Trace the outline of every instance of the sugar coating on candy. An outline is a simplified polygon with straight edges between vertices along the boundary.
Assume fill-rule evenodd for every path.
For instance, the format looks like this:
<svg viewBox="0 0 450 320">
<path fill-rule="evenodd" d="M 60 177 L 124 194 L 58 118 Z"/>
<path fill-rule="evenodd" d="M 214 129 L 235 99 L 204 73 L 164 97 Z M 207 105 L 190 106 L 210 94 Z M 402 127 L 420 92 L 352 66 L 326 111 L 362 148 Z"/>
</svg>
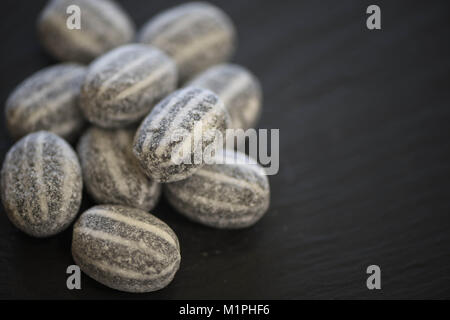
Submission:
<svg viewBox="0 0 450 320">
<path fill-rule="evenodd" d="M 133 22 L 118 4 L 113 1 L 107 0 L 50 0 L 39 16 L 37 27 L 40 40 L 47 51 L 60 61 L 74 61 L 83 63 L 87 63 L 96 57 L 116 47 L 127 43 L 133 40 L 135 30 Z M 74 5 L 80 7 L 80 29 L 70 29 L 67 22 L 73 22 L 72 19 L 73 12 L 67 13 L 68 7 Z"/>
<path fill-rule="evenodd" d="M 149 212 L 156 204 L 159 198 L 161 191 L 160 185 L 156 182 L 148 178 L 142 170 L 132 152 L 132 147 L 135 130 L 129 129 L 124 129 L 108 130 L 94 127 L 90 127 L 81 138 L 77 148 L 80 159 L 83 175 L 84 184 L 88 192 L 94 199 L 97 203 L 114 204 L 121 204 L 142 209 Z"/>
<path fill-rule="evenodd" d="M 18 139 L 29 133 L 41 130 L 50 131 L 66 139 L 71 140 L 78 136 L 85 122 L 78 105 L 81 84 L 86 73 L 86 68 L 80 65 L 70 63 L 66 63 L 44 68 L 20 83 L 10 95 L 6 103 L 5 112 L 7 127 L 10 134 L 14 139 Z"/>
<path fill-rule="evenodd" d="M 89 68 L 81 91 L 80 104 L 83 113 L 89 121 L 99 126 L 107 128 L 114 128 L 123 127 L 140 120 L 150 112 L 155 103 L 175 89 L 177 81 L 177 71 L 173 60 L 157 48 L 140 44 L 130 44 L 115 49 L 93 61 Z"/>
<path fill-rule="evenodd" d="M 8 152 L 4 161 L 1 173 L 1 194 L 4 207 L 8 217 L 15 226 L 29 235 L 37 237 L 49 237 L 66 229 L 76 216 L 80 206 L 82 194 L 82 182 L 81 169 L 76 154 L 67 142 L 55 134 L 44 131 L 40 131 L 28 135 L 19 140 Z"/>
<path fill-rule="evenodd" d="M 220 9 L 208 3 L 202 2 L 191 2 L 167 10 L 155 16 L 146 23 L 140 32 L 138 38 L 143 43 L 155 45 L 166 52 L 176 61 L 182 81 L 186 80 L 198 73 L 215 64 L 220 63 L 229 59 L 234 51 L 235 45 L 235 29 L 229 17 Z"/>
<path fill-rule="evenodd" d="M 160 102 L 144 120 L 135 134 L 133 151 L 147 175 L 157 181 L 162 182 L 176 181 L 186 178 L 203 165 L 203 160 L 195 162 L 194 155 L 202 156 L 204 151 L 217 143 L 216 137 L 213 132 L 218 132 L 225 138 L 225 131 L 229 124 L 229 116 L 220 99 L 210 90 L 192 87 L 186 87 L 171 94 Z M 183 161 L 184 157 L 176 158 L 183 153 L 189 159 L 190 163 Z M 201 140 L 201 145 L 197 144 Z"/>
<path fill-rule="evenodd" d="M 235 164 L 227 162 L 220 164 L 205 165 L 188 178 L 184 180 L 166 184 L 164 191 L 166 198 L 175 209 L 192 220 L 212 227 L 230 229 L 244 228 L 255 224 L 267 211 L 270 201 L 270 190 L 268 180 L 263 168 L 256 164 L 244 163 L 248 160 L 247 155 L 227 149 L 225 153 L 226 161 L 230 161 L 235 157 L 241 160 L 243 164 Z"/>
<path fill-rule="evenodd" d="M 188 85 L 193 86 L 206 88 L 216 93 L 223 102 L 230 115 L 231 121 L 231 127 L 234 129 L 242 129 L 246 130 L 255 126 L 260 116 L 261 111 L 262 97 L 261 87 L 259 82 L 256 77 L 245 68 L 234 64 L 221 64 L 208 69 L 194 78 Z"/>
<path fill-rule="evenodd" d="M 158 290 L 168 285 L 172 280 L 179 267 L 181 258 L 178 238 L 169 226 L 154 216 L 142 210 L 118 205 L 100 205 L 91 208 L 82 214 L 74 226 L 72 244 L 72 254 L 75 261 L 86 274 L 101 283 L 111 288 L 128 292 L 149 292 Z"/>
</svg>

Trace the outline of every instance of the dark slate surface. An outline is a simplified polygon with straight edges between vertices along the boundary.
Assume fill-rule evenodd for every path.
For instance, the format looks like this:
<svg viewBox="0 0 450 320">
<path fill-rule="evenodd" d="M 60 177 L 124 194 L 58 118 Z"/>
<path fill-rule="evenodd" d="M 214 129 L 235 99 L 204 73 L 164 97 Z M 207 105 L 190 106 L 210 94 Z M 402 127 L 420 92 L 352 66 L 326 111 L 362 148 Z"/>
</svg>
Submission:
<svg viewBox="0 0 450 320">
<path fill-rule="evenodd" d="M 262 81 L 265 99 L 260 128 L 280 128 L 280 173 L 271 177 L 272 205 L 266 217 L 252 229 L 237 231 L 218 231 L 192 223 L 176 213 L 163 200 L 153 212 L 172 226 L 179 236 L 182 248 L 182 265 L 173 283 L 164 290 L 152 294 L 132 295 L 111 290 L 83 275 L 81 291 L 66 290 L 66 267 L 73 263 L 70 252 L 71 229 L 54 238 L 41 240 L 28 237 L 12 227 L 2 209 L 0 216 L 0 298 L 143 298 L 147 299 L 200 298 L 450 298 L 450 201 L 449 197 L 450 161 L 449 147 L 450 85 L 449 5 L 444 1 L 376 1 L 382 10 L 382 30 L 373 32 L 365 28 L 367 1 L 235 1 L 216 1 L 233 18 L 239 31 L 239 48 L 233 60 L 252 70 Z M 35 20 L 45 1 L 2 1 L 0 25 L 2 47 L 0 59 L 1 98 L 2 104 L 13 88 L 28 75 L 54 62 L 42 51 L 35 34 Z M 138 25 L 142 25 L 147 18 L 178 1 L 133 1 L 121 1 Z M 382 291 L 367 291 L 365 268 L 371 264 L 379 264 L 382 270 Z M 11 143 L 2 124 L 0 150 L 1 162 Z M 85 196 L 83 209 L 90 207 L 93 203 Z"/>
</svg>

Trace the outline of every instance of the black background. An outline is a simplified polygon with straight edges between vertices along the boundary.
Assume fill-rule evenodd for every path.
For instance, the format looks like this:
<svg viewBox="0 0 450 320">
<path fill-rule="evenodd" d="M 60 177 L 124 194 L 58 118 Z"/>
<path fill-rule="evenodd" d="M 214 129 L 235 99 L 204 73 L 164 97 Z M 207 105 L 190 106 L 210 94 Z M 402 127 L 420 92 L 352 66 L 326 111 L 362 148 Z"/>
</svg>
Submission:
<svg viewBox="0 0 450 320">
<path fill-rule="evenodd" d="M 70 252 L 71 230 L 49 239 L 32 239 L 13 227 L 2 210 L 0 214 L 0 298 L 136 298 L 157 299 L 270 298 L 274 299 L 313 298 L 450 298 L 450 155 L 449 151 L 450 85 L 450 9 L 445 1 L 260 1 L 214 1 L 228 13 L 237 26 L 239 45 L 233 61 L 246 66 L 256 74 L 262 82 L 265 100 L 259 128 L 280 128 L 280 172 L 271 178 L 271 207 L 265 217 L 251 229 L 236 231 L 220 231 L 195 224 L 180 216 L 163 200 L 153 212 L 169 224 L 180 237 L 183 263 L 173 282 L 164 290 L 148 294 L 128 294 L 112 290 L 83 275 L 82 290 L 69 291 L 66 287 L 66 267 L 73 263 Z M 44 53 L 37 40 L 35 28 L 36 18 L 46 1 L 15 1 L 3 1 L 0 10 L 0 37 L 2 46 L 0 60 L 0 100 L 3 104 L 9 94 L 25 77 L 55 62 Z M 154 14 L 179 2 L 164 0 L 154 1 L 119 1 L 139 27 Z M 382 31 L 369 31 L 366 27 L 366 7 L 378 3 L 382 12 Z M 380 265 L 382 272 L 382 290 L 369 291 L 366 287 L 366 267 L 372 264 Z M 1 112 L 1 162 L 12 143 L 7 134 Z M 93 204 L 84 194 L 83 210 Z"/>
</svg>

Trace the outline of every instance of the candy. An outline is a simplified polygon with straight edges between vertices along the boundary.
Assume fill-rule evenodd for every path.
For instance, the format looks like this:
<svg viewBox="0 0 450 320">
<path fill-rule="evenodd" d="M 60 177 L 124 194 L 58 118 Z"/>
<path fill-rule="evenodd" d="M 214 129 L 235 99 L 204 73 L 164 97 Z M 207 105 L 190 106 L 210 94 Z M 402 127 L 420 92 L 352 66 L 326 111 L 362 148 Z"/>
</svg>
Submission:
<svg viewBox="0 0 450 320">
<path fill-rule="evenodd" d="M 5 109 L 7 126 L 10 133 L 14 139 L 18 139 L 29 133 L 41 130 L 49 131 L 59 135 L 64 138 L 71 140 L 78 136 L 85 122 L 78 105 L 81 84 L 84 79 L 86 72 L 86 68 L 80 65 L 70 63 L 66 63 L 45 68 L 23 81 L 12 93 L 7 100 Z"/>
<path fill-rule="evenodd" d="M 132 152 L 132 144 L 135 131 L 130 129 L 108 130 L 92 127 L 82 136 L 77 148 L 81 163 L 85 185 L 88 192 L 94 199 L 98 203 L 121 204 L 142 209 L 149 212 L 156 204 L 161 192 L 161 188 L 159 184 L 151 180 L 144 174 Z"/>
<path fill-rule="evenodd" d="M 181 258 L 179 242 L 174 232 L 163 222 L 154 216 L 144 211 L 124 206 L 114 205 L 99 205 L 85 211 L 74 225 L 72 245 L 72 254 L 75 261 L 85 273 L 94 279 L 107 286 L 118 290 L 130 292 L 148 292 L 158 290 L 168 285 L 172 280 L 179 267 Z"/>
<path fill-rule="evenodd" d="M 210 133 L 216 131 L 225 137 L 225 131 L 229 124 L 229 118 L 228 114 L 219 98 L 213 93 L 206 89 L 189 87 L 176 91 L 161 101 L 144 120 L 135 135 L 133 151 L 148 176 L 159 182 L 168 182 L 180 180 L 189 176 L 203 164 L 203 158 L 195 159 L 198 155 L 203 156 L 203 151 L 217 143 L 216 136 Z M 196 141 L 201 143 L 200 147 Z"/>
<path fill-rule="evenodd" d="M 82 194 L 82 182 L 81 169 L 76 155 L 72 148 L 60 137 L 52 133 L 44 131 L 40 131 L 28 135 L 19 140 L 9 151 L 6 156 L 1 173 L 2 200 L 7 214 L 12 223 L 18 228 L 29 235 L 37 237 L 46 237 L 54 235 L 66 229 L 76 216 L 80 206 Z"/>
<path fill-rule="evenodd" d="M 176 61 L 180 74 L 180 79 L 184 81 L 210 66 L 220 63 L 229 59 L 234 50 L 235 44 L 235 32 L 233 24 L 227 15 L 220 9 L 210 4 L 202 2 L 192 2 L 169 9 L 157 15 L 148 21 L 146 25 L 142 28 L 138 37 L 140 42 L 153 45 L 165 51 Z"/>
<path fill-rule="evenodd" d="M 50 0 L 40 15 L 37 26 L 40 39 L 44 47 L 57 59 L 63 61 L 74 61 L 83 63 L 87 63 L 96 57 L 116 47 L 132 41 L 134 34 L 134 25 L 122 8 L 112 1 L 106 0 Z M 72 19 L 78 19 L 80 29 L 70 27 L 72 22 L 76 22 Z M 79 12 L 75 11 L 71 14 L 69 14 L 75 5 L 79 8 Z"/>
<path fill-rule="evenodd" d="M 233 129 L 242 129 L 246 130 L 255 126 L 259 118 L 261 110 L 262 98 L 261 86 L 255 76 L 251 74 L 248 70 L 240 66 L 232 64 L 224 64 L 213 66 L 197 76 L 189 84 L 189 85 L 208 89 L 216 93 L 223 102 L 230 115 Z"/>
<path fill-rule="evenodd" d="M 167 199 L 172 206 L 178 211 L 192 220 L 212 227 L 228 229 L 244 228 L 254 224 L 262 217 L 269 207 L 270 197 L 269 183 L 263 168 L 256 164 L 251 164 L 244 154 L 230 150 L 225 150 L 225 163 L 219 164 L 205 165 L 188 178 L 181 181 L 166 184 L 164 191 Z M 234 157 L 242 163 L 232 163 Z"/>
<path fill-rule="evenodd" d="M 149 46 L 138 44 L 132 44 L 117 48 L 98 58 L 91 64 L 81 91 L 80 105 L 83 113 L 89 121 L 99 126 L 107 128 L 114 128 L 123 127 L 140 120 L 149 113 L 157 101 L 175 89 L 177 80 L 176 67 L 172 60 L 160 50 Z"/>
</svg>

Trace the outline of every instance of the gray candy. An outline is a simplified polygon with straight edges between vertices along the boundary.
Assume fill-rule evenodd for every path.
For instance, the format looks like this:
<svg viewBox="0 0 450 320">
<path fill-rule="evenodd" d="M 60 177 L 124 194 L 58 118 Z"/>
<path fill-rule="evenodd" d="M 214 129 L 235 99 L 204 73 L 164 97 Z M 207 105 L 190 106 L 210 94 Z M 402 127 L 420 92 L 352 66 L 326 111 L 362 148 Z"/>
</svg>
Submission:
<svg viewBox="0 0 450 320">
<path fill-rule="evenodd" d="M 165 51 L 176 61 L 180 74 L 180 79 L 184 81 L 212 65 L 228 60 L 234 51 L 235 45 L 235 29 L 229 17 L 220 9 L 208 3 L 200 2 L 192 2 L 175 7 L 167 10 L 150 19 L 140 32 L 139 37 L 140 42 L 154 45 Z"/>
<path fill-rule="evenodd" d="M 85 122 L 78 105 L 80 89 L 81 85 L 86 73 L 86 68 L 80 65 L 70 63 L 66 63 L 45 68 L 32 75 L 16 87 L 7 100 L 5 111 L 7 127 L 11 135 L 14 139 L 18 139 L 29 133 L 40 130 L 44 130 L 52 132 L 59 135 L 65 139 L 72 140 L 77 137 Z"/>
<path fill-rule="evenodd" d="M 174 92 L 160 102 L 144 120 L 135 135 L 133 151 L 147 175 L 158 182 L 169 182 L 183 179 L 194 173 L 203 163 L 203 152 L 219 143 L 213 133 L 218 132 L 225 138 L 225 131 L 229 124 L 229 116 L 223 104 L 217 96 L 209 90 L 200 88 L 188 87 Z"/>
<path fill-rule="evenodd" d="M 166 184 L 164 190 L 166 198 L 175 209 L 192 220 L 208 226 L 226 229 L 234 229 L 247 227 L 256 223 L 265 213 L 269 207 L 270 197 L 270 192 L 268 180 L 263 168 L 256 164 L 248 164 L 248 159 L 244 154 L 230 150 L 225 150 L 225 157 L 226 161 L 222 164 L 206 165 L 184 180 Z M 232 163 L 235 156 L 241 163 Z"/>
<path fill-rule="evenodd" d="M 28 135 L 17 142 L 9 151 L 6 156 L 1 173 L 2 201 L 9 219 L 18 228 L 29 235 L 37 237 L 46 237 L 54 235 L 66 229 L 75 218 L 80 206 L 82 195 L 82 182 L 81 169 L 76 154 L 67 142 L 55 134 L 44 131 L 40 131 Z"/>
<path fill-rule="evenodd" d="M 39 16 L 37 27 L 40 39 L 44 47 L 57 59 L 63 61 L 74 61 L 83 63 L 87 63 L 96 57 L 116 47 L 132 41 L 135 32 L 133 23 L 123 9 L 113 1 L 107 0 L 50 0 Z M 68 7 L 74 5 L 80 7 L 80 29 L 70 29 L 68 26 L 72 20 L 71 15 L 67 11 Z"/>
<path fill-rule="evenodd" d="M 168 285 L 172 280 L 179 267 L 181 258 L 179 242 L 174 232 L 163 222 L 154 216 L 142 210 L 118 205 L 99 205 L 85 211 L 74 225 L 72 245 L 72 254 L 75 261 L 86 274 L 108 287 L 127 292 L 149 292 L 158 290 Z"/>
<path fill-rule="evenodd" d="M 135 131 L 131 129 L 125 129 L 109 130 L 91 127 L 81 138 L 77 148 L 83 173 L 84 183 L 89 193 L 98 203 L 121 204 L 142 209 L 149 212 L 156 204 L 159 198 L 161 192 L 161 188 L 159 184 L 151 180 L 144 174 L 132 152 L 132 144 Z"/>
<path fill-rule="evenodd" d="M 156 102 L 176 88 L 177 78 L 176 67 L 172 59 L 157 48 L 140 44 L 131 44 L 117 48 L 98 58 L 89 67 L 88 72 L 81 90 L 80 105 L 84 114 L 89 121 L 99 126 L 107 128 L 116 128 L 125 126 L 140 120 L 150 112 Z"/>
<path fill-rule="evenodd" d="M 200 74 L 191 81 L 188 85 L 206 88 L 216 93 L 223 102 L 230 115 L 233 129 L 242 129 L 246 130 L 255 126 L 260 116 L 262 100 L 262 95 L 260 83 L 254 75 L 244 67 L 232 64 L 221 64 L 210 68 Z"/>
</svg>

